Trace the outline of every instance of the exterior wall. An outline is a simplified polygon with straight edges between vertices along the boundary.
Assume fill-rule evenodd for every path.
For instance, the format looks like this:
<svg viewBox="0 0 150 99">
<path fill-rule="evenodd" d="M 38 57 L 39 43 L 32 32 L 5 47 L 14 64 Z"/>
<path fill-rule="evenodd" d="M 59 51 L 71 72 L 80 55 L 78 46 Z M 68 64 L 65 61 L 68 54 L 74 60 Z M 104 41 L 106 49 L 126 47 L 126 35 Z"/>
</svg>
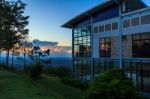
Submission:
<svg viewBox="0 0 150 99">
<path fill-rule="evenodd" d="M 126 35 L 128 36 L 123 36 L 122 51 L 123 49 L 122 53 L 123 51 L 123 58 L 132 58 L 132 36 L 130 35 Z M 112 40 L 111 47 L 111 58 L 116 58 L 114 59 L 118 58 L 119 54 L 118 47 L 119 43 L 118 45 L 118 37 L 112 37 L 111 40 Z"/>
<path fill-rule="evenodd" d="M 140 18 L 139 22 L 140 21 L 139 25 L 135 26 L 131 26 L 127 28 L 123 28 L 122 30 L 123 38 L 123 57 L 126 58 L 132 58 L 132 34 L 136 34 L 140 33 L 149 32 L 150 30 L 150 24 L 147 24 L 141 25 L 141 16 L 148 15 L 150 15 L 150 9 L 149 7 L 147 8 L 141 9 L 137 11 L 131 12 L 124 14 L 123 14 L 122 18 L 123 21 L 128 19 L 132 20 L 130 19 L 138 17 Z M 93 33 L 93 58 L 99 58 L 99 39 L 102 38 L 107 37 L 111 37 L 112 39 L 112 50 L 111 54 L 112 58 L 117 58 L 118 56 L 118 45 L 117 47 L 118 43 L 117 44 L 118 40 L 117 35 L 118 37 L 118 31 L 119 33 L 118 28 L 117 30 L 105 31 L 103 32 Z M 99 27 L 100 25 L 111 24 L 115 22 L 118 22 L 118 18 L 111 18 L 113 19 L 109 19 L 104 21 L 97 22 L 93 24 L 93 27 Z M 130 23 L 131 25 L 131 20 Z"/>
<path fill-rule="evenodd" d="M 93 42 L 93 46 L 92 44 L 93 48 L 93 52 L 92 50 L 93 54 L 93 58 L 99 58 L 99 38 L 95 37 L 94 36 Z"/>
<path fill-rule="evenodd" d="M 112 37 L 111 40 L 112 40 L 111 47 L 111 57 L 114 58 L 118 58 L 119 53 L 118 48 L 118 37 Z"/>
<path fill-rule="evenodd" d="M 128 36 L 123 36 L 123 45 L 122 43 L 123 49 L 123 58 L 132 58 L 132 36 L 130 35 L 126 35 Z M 115 37 L 111 37 L 111 58 L 116 59 L 117 59 L 119 55 L 118 46 L 119 45 L 118 42 L 118 38 L 116 35 Z M 94 39 L 95 44 L 93 46 L 93 51 L 94 53 L 93 54 L 94 58 L 99 58 L 99 39 Z"/>
<path fill-rule="evenodd" d="M 123 54 L 123 58 L 132 58 L 132 35 L 126 35 L 128 36 L 123 36 L 123 42 L 122 47 L 123 45 L 123 52 L 122 50 Z"/>
</svg>

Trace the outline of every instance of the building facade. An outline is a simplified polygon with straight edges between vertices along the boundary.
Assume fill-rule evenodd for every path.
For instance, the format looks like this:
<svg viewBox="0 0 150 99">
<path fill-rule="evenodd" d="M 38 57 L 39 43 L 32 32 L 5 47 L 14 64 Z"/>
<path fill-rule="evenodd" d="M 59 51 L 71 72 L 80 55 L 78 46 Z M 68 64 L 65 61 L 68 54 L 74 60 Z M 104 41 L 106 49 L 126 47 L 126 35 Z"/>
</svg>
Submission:
<svg viewBox="0 0 150 99">
<path fill-rule="evenodd" d="M 150 7 L 146 6 L 141 0 L 108 0 L 102 3 L 87 11 L 74 18 L 63 25 L 63 27 L 72 29 L 72 45 L 73 67 L 72 69 L 74 77 L 84 80 L 92 80 L 94 76 L 98 75 L 98 74 L 102 73 L 108 69 L 116 67 L 123 68 L 127 76 L 132 79 L 135 84 L 141 91 L 145 92 L 150 93 Z"/>
</svg>

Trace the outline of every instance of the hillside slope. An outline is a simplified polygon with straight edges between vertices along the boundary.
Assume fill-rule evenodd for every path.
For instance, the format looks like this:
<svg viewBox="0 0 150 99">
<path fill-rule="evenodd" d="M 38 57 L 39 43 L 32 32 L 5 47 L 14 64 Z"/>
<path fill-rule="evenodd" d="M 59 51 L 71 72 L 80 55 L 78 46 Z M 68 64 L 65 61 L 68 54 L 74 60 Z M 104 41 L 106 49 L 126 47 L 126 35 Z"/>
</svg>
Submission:
<svg viewBox="0 0 150 99">
<path fill-rule="evenodd" d="M 34 81 L 27 76 L 26 74 L 18 73 L 13 73 L 9 71 L 4 70 L 0 70 L 0 99 L 82 99 L 83 93 L 81 90 L 75 88 L 62 84 L 59 80 L 52 78 L 45 78 L 47 77 Z"/>
</svg>

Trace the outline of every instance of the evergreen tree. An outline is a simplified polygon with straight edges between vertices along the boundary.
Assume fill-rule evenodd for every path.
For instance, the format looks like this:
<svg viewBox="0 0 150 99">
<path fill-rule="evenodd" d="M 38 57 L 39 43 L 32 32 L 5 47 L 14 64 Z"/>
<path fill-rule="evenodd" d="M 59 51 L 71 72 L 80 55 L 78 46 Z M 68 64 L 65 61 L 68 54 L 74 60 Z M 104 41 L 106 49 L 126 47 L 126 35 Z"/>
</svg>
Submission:
<svg viewBox="0 0 150 99">
<path fill-rule="evenodd" d="M 24 13 L 26 4 L 24 3 L 20 0 L 11 2 L 5 1 L 4 0 L 2 5 L 3 10 L 2 15 L 1 14 L 2 20 L 2 25 L 1 32 L 3 36 L 2 37 L 0 43 L 2 48 L 7 52 L 6 55 L 6 65 L 8 65 L 9 58 L 9 54 L 11 50 L 12 48 L 13 50 L 14 45 L 18 43 L 20 43 L 20 39 L 23 39 L 27 34 L 28 36 L 28 31 L 30 30 L 26 29 L 26 27 L 27 26 L 29 22 L 28 21 L 29 16 L 25 16 L 23 15 Z"/>
</svg>

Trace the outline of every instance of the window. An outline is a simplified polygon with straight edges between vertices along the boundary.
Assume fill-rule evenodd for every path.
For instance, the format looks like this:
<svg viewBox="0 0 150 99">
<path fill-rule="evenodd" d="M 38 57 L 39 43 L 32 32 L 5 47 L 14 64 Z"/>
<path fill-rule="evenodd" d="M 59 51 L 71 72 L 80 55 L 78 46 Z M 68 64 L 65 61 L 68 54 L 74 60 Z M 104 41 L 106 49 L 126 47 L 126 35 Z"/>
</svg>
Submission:
<svg viewBox="0 0 150 99">
<path fill-rule="evenodd" d="M 78 58 L 80 59 L 74 59 L 73 64 L 73 73 L 74 77 L 76 77 L 80 79 L 86 80 L 90 80 L 89 76 L 91 72 L 91 67 L 90 66 L 91 64 L 90 59 L 86 59 L 85 57 L 85 59 L 81 58 L 82 59 Z"/>
<path fill-rule="evenodd" d="M 99 32 L 104 32 L 104 25 L 100 25 L 102 26 L 99 26 Z"/>
<path fill-rule="evenodd" d="M 137 18 L 132 18 L 131 21 L 131 26 L 138 26 L 139 24 L 139 17 L 135 17 Z"/>
<path fill-rule="evenodd" d="M 111 57 L 111 38 L 103 38 L 101 39 L 100 40 L 100 57 Z"/>
<path fill-rule="evenodd" d="M 112 22 L 112 30 L 117 30 L 118 28 L 118 22 L 114 22 L 113 24 Z"/>
<path fill-rule="evenodd" d="M 94 27 L 94 33 L 98 33 L 98 27 Z"/>
<path fill-rule="evenodd" d="M 123 23 L 123 28 L 126 28 L 130 27 L 130 19 L 126 20 L 124 20 Z"/>
<path fill-rule="evenodd" d="M 111 31 L 111 24 L 106 24 L 105 27 L 105 31 Z"/>
<path fill-rule="evenodd" d="M 150 33 L 143 33 L 139 34 L 136 34 L 132 35 L 132 49 L 133 57 L 138 58 L 150 58 Z"/>
<path fill-rule="evenodd" d="M 85 26 L 87 27 L 78 28 L 74 29 L 74 36 L 73 41 L 74 39 L 73 46 L 74 49 L 73 52 L 74 57 L 90 57 L 91 55 L 91 46 L 90 48 L 91 44 L 90 45 L 91 41 L 90 39 L 91 35 L 91 26 Z"/>
<path fill-rule="evenodd" d="M 141 16 L 141 25 L 148 24 L 150 24 L 150 15 L 144 15 L 146 16 Z"/>
</svg>

